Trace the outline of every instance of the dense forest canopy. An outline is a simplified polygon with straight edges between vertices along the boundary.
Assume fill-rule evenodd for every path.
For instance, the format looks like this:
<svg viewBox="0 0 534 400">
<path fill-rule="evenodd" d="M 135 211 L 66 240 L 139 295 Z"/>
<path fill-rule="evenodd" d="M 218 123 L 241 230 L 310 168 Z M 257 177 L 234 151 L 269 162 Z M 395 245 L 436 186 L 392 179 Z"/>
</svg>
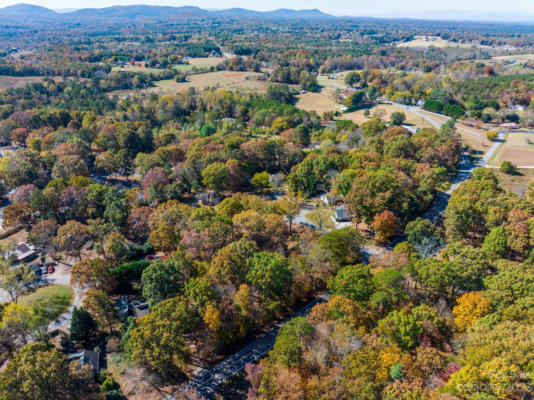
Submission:
<svg viewBox="0 0 534 400">
<path fill-rule="evenodd" d="M 137 6 L 107 10 L 81 10 L 67 18 L 38 8 L 30 18 L 28 8 L 0 9 L 0 102 L 0 184 L 2 228 L 0 278 L 0 399 L 89 399 L 158 398 L 201 376 L 195 369 L 213 367 L 253 341 L 272 340 L 272 347 L 242 364 L 244 371 L 219 387 L 216 397 L 234 399 L 504 400 L 527 398 L 534 382 L 534 181 L 528 183 L 529 173 L 509 161 L 492 170 L 486 160 L 504 140 L 503 125 L 525 135 L 534 123 L 534 57 L 530 57 L 534 33 L 531 25 L 352 18 L 337 18 L 312 10 L 263 13 L 240 10 L 163 9 Z M 74 357 L 100 360 L 101 371 L 93 364 L 81 368 Z M 200 400 L 205 392 L 192 390 L 175 397 Z M 527 136 L 520 150 L 527 154 L 531 143 Z M 290 318 L 307 303 L 310 312 Z M 29 18 L 14 23 L 17 12 Z"/>
</svg>

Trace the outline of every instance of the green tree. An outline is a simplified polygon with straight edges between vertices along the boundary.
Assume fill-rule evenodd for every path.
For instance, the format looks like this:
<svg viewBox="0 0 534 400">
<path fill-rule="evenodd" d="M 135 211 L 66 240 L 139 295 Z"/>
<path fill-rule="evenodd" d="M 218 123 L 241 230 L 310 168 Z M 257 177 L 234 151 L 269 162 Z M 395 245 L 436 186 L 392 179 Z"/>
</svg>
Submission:
<svg viewBox="0 0 534 400">
<path fill-rule="evenodd" d="M 418 217 L 416 220 L 412 221 L 406 225 L 405 232 L 407 236 L 407 242 L 413 246 L 413 247 L 421 257 L 425 258 L 434 254 L 442 247 L 442 234 L 434 224 L 429 220 Z"/>
<path fill-rule="evenodd" d="M 31 268 L 26 266 L 16 267 L 9 267 L 5 264 L 0 266 L 0 288 L 6 291 L 9 295 L 12 301 L 16 303 L 21 295 L 26 291 L 29 284 L 35 280 L 35 273 Z"/>
<path fill-rule="evenodd" d="M 305 214 L 306 219 L 308 220 L 316 226 L 319 232 L 324 232 L 335 228 L 335 224 L 332 218 L 333 216 L 331 209 L 323 208 L 318 208 Z"/>
<path fill-rule="evenodd" d="M 143 295 L 151 307 L 165 299 L 176 296 L 180 294 L 189 275 L 192 267 L 190 262 L 183 253 L 175 253 L 174 256 L 165 260 L 156 260 L 142 272 Z"/>
<path fill-rule="evenodd" d="M 72 373 L 64 355 L 54 349 L 49 349 L 45 343 L 37 342 L 25 346 L 8 364 L 6 368 L 0 375 L 0 400 L 28 400 L 32 399 L 49 400 L 63 399 L 68 400 L 74 400 L 86 398 L 84 392 L 90 390 L 84 382 L 89 382 L 92 372 L 85 368 L 81 376 L 77 376 Z"/>
<path fill-rule="evenodd" d="M 506 160 L 502 162 L 500 166 L 500 171 L 506 174 L 511 175 L 516 174 L 517 172 L 517 166 L 516 166 L 509 161 L 507 160 Z"/>
<path fill-rule="evenodd" d="M 363 240 L 358 230 L 351 227 L 344 227 L 325 234 L 320 238 L 320 246 L 329 254 L 330 259 L 341 266 L 354 264 L 359 262 L 361 259 L 360 246 Z"/>
<path fill-rule="evenodd" d="M 404 112 L 393 112 L 392 114 L 391 112 L 390 118 L 391 124 L 395 126 L 399 126 L 403 124 L 406 118 L 406 116 Z"/>
<path fill-rule="evenodd" d="M 89 312 L 98 325 L 99 330 L 103 331 L 107 329 L 110 334 L 113 332 L 114 325 L 119 321 L 119 315 L 114 303 L 104 292 L 94 289 L 90 289 L 86 294 L 83 301 L 83 308 Z"/>
<path fill-rule="evenodd" d="M 278 297 L 286 290 L 288 285 L 292 278 L 292 273 L 288 259 L 277 253 L 274 253 L 262 251 L 255 254 L 247 260 L 248 268 L 247 281 L 268 296 L 274 298 Z"/>
<path fill-rule="evenodd" d="M 148 367 L 166 377 L 177 377 L 190 359 L 190 351 L 185 340 L 185 335 L 191 333 L 197 328 L 199 321 L 198 315 L 185 299 L 180 297 L 175 297 L 161 302 L 154 307 L 151 313 L 137 320 L 135 325 L 131 331 L 130 336 L 126 344 L 127 351 L 131 354 L 131 359 L 136 363 Z"/>
<path fill-rule="evenodd" d="M 302 363 L 303 357 L 303 351 L 302 340 L 312 334 L 314 330 L 313 326 L 309 323 L 305 317 L 295 317 L 288 322 L 280 329 L 273 348 L 270 352 L 269 355 L 272 361 L 279 363 L 287 368 L 299 367 Z"/>
<path fill-rule="evenodd" d="M 85 342 L 89 341 L 94 333 L 94 329 L 96 328 L 96 324 L 90 313 L 82 308 L 78 308 L 75 306 L 72 313 L 72 317 L 70 331 L 70 336 L 73 341 Z"/>
<path fill-rule="evenodd" d="M 421 323 L 416 320 L 412 314 L 404 311 L 393 311 L 385 318 L 378 323 L 377 330 L 378 333 L 384 336 L 394 344 L 396 344 L 404 350 L 409 350 L 416 346 L 418 340 L 423 331 Z"/>
<path fill-rule="evenodd" d="M 220 192 L 226 190 L 228 186 L 228 168 L 224 163 L 216 162 L 207 166 L 202 172 L 202 182 L 204 186 L 215 191 Z"/>
<path fill-rule="evenodd" d="M 344 83 L 349 86 L 353 87 L 356 83 L 360 82 L 361 78 L 359 73 L 355 71 L 351 71 L 346 74 L 344 79 Z"/>
<path fill-rule="evenodd" d="M 265 171 L 254 174 L 254 175 L 251 180 L 251 184 L 253 185 L 254 189 L 260 192 L 268 192 L 272 190 L 272 187 L 269 173 Z"/>
<path fill-rule="evenodd" d="M 356 302 L 363 302 L 368 301 L 374 290 L 371 273 L 370 275 L 369 267 L 359 263 L 358 265 L 348 266 L 341 268 L 334 277 L 331 277 L 328 282 L 328 288 L 333 294 L 342 295 Z"/>
</svg>

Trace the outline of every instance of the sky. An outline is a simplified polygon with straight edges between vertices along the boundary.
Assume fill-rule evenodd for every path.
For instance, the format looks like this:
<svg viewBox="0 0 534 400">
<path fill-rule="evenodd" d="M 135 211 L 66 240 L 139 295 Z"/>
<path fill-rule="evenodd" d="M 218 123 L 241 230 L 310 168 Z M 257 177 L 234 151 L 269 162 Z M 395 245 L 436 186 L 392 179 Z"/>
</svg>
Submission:
<svg viewBox="0 0 534 400">
<path fill-rule="evenodd" d="M 0 7 L 16 4 L 21 2 L 39 5 L 52 9 L 75 8 L 97 8 L 115 5 L 143 4 L 181 6 L 186 5 L 192 5 L 204 8 L 226 8 L 239 7 L 256 10 L 271 10 L 279 8 L 304 9 L 316 8 L 322 11 L 336 15 L 363 16 L 416 17 L 449 18 L 449 15 L 470 16 L 474 19 L 483 19 L 490 16 L 501 16 L 505 19 L 512 16 L 532 17 L 534 23 L 534 0 L 450 0 L 442 1 L 414 0 L 382 0 L 378 1 L 360 0 L 338 0 L 334 2 L 328 2 L 316 0 L 272 0 L 260 2 L 250 2 L 250 0 L 87 0 L 0 0 Z"/>
</svg>

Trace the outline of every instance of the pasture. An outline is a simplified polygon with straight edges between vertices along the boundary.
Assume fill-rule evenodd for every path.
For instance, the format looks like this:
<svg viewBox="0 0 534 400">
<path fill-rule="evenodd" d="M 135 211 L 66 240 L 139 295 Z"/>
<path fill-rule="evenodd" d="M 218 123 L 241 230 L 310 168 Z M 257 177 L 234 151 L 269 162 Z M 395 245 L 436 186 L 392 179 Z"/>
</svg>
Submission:
<svg viewBox="0 0 534 400">
<path fill-rule="evenodd" d="M 506 160 L 511 162 L 517 166 L 527 166 L 529 167 L 534 166 L 534 134 L 523 132 L 511 132 L 506 134 L 504 143 L 499 147 L 495 154 L 489 162 L 490 165 L 495 166 L 499 166 L 502 162 Z"/>
<path fill-rule="evenodd" d="M 0 91 L 13 88 L 25 87 L 24 86 L 30 83 L 41 82 L 43 81 L 44 77 L 38 76 L 14 77 L 15 76 L 0 76 Z"/>
<path fill-rule="evenodd" d="M 199 90 L 211 87 L 228 89 L 231 90 L 236 89 L 248 91 L 256 91 L 263 94 L 273 83 L 269 81 L 263 81 L 256 79 L 263 74 L 252 72 L 230 71 L 218 71 L 209 73 L 197 74 L 188 76 L 186 82 L 177 82 L 173 80 L 164 80 L 156 82 L 156 86 L 148 90 L 159 93 L 175 93 L 192 87 Z"/>
<path fill-rule="evenodd" d="M 297 107 L 309 111 L 315 111 L 318 115 L 322 115 L 324 112 L 331 111 L 341 110 L 341 105 L 336 102 L 333 96 L 333 92 L 323 88 L 319 92 L 313 93 L 314 92 L 309 92 L 297 95 L 296 98 L 297 100 L 295 104 Z"/>
</svg>

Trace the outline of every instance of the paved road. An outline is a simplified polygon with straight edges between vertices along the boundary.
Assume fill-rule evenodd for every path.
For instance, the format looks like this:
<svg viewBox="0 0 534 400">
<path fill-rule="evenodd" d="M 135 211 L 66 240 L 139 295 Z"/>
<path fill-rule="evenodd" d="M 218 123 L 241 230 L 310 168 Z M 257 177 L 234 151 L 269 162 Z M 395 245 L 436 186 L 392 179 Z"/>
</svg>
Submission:
<svg viewBox="0 0 534 400">
<path fill-rule="evenodd" d="M 316 304 L 327 301 L 330 293 L 324 293 L 279 324 L 273 329 L 248 345 L 219 364 L 211 368 L 203 368 L 197 371 L 191 381 L 171 395 L 165 398 L 165 400 L 172 400 L 179 394 L 195 388 L 203 395 L 208 398 L 212 396 L 217 386 L 235 374 L 243 369 L 246 365 L 255 361 L 267 354 L 273 347 L 279 330 L 286 322 L 295 317 L 307 315 Z"/>
<path fill-rule="evenodd" d="M 196 372 L 192 380 L 173 394 L 165 398 L 165 400 L 173 400 L 177 394 L 196 388 L 202 394 L 208 398 L 212 396 L 217 386 L 244 368 L 247 364 L 255 361 L 267 354 L 273 348 L 278 331 L 289 319 L 299 316 L 308 314 L 315 304 L 326 301 L 328 297 L 327 292 L 314 300 L 273 329 L 214 367 L 210 368 L 203 368 Z M 464 181 L 469 179 L 474 168 L 478 166 L 486 167 L 488 161 L 493 155 L 502 141 L 504 133 L 500 132 L 497 140 L 479 162 L 475 164 L 471 163 L 467 157 L 463 155 L 456 178 L 448 191 L 437 196 L 433 207 L 426 212 L 424 217 L 434 222 L 442 215 L 447 206 L 450 195 Z M 399 106 L 421 117 L 439 129 L 443 123 L 435 120 L 426 114 L 413 107 L 397 104 Z M 379 254 L 384 249 L 368 246 L 362 246 L 362 251 L 367 259 L 373 255 Z M 310 224 L 304 217 L 306 210 L 301 210 L 300 219 L 296 218 L 295 222 Z"/>
</svg>

